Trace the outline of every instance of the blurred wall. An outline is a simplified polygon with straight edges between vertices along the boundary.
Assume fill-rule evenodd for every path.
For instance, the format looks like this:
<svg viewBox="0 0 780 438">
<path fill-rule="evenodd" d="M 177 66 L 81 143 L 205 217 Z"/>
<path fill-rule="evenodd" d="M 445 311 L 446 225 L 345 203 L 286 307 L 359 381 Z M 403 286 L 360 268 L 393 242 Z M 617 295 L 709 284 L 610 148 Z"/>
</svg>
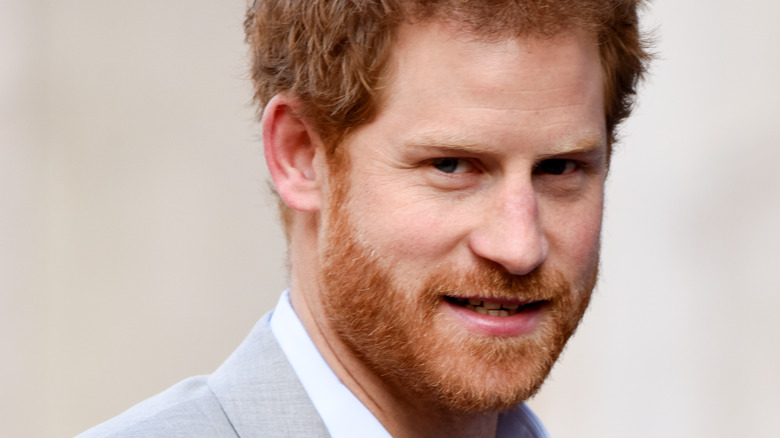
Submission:
<svg viewBox="0 0 780 438">
<path fill-rule="evenodd" d="M 258 317 L 273 306 L 285 283 L 284 246 L 270 200 L 248 82 L 242 29 L 244 1 L 103 2 L 95 0 L 0 0 L 0 389 L 0 436 L 69 437 L 190 375 L 210 372 L 234 349 Z M 780 427 L 780 326 L 773 311 L 780 306 L 779 248 L 780 198 L 778 113 L 780 64 L 780 32 L 775 22 L 780 6 L 760 0 L 743 9 L 723 2 L 655 2 L 646 15 L 646 27 L 657 27 L 658 55 L 634 118 L 625 125 L 609 181 L 601 282 L 586 320 L 533 405 L 555 437 L 771 437 Z"/>
<path fill-rule="evenodd" d="M 242 23 L 244 1 L 212 2 L 7 1 L 0 0 L 1 97 L 0 190 L 0 376 L 1 436 L 61 437 L 73 435 L 189 375 L 210 372 L 238 345 L 258 317 L 273 305 L 284 284 L 284 245 L 269 200 L 264 167 L 246 70 Z"/>
</svg>

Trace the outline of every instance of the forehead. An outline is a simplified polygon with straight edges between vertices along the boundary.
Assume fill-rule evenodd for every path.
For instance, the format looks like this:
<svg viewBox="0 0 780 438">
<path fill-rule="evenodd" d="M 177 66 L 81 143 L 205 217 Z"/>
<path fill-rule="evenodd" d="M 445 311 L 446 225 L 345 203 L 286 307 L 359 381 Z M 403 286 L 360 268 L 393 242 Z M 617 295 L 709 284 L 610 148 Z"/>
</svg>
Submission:
<svg viewBox="0 0 780 438">
<path fill-rule="evenodd" d="M 460 139 L 464 143 L 515 152 L 533 149 L 554 148 L 561 143 L 571 143 L 583 138 L 606 138 L 604 123 L 602 75 L 596 38 L 585 32 L 574 31 L 547 38 L 538 37 L 478 38 L 449 23 L 435 21 L 400 25 L 390 59 L 382 104 L 375 119 L 354 131 L 355 146 L 384 144 L 400 147 L 414 143 L 416 138 L 425 138 L 427 143 L 443 139 Z"/>
<path fill-rule="evenodd" d="M 575 30 L 549 37 L 543 37 L 532 34 L 525 37 L 481 37 L 452 23 L 435 21 L 412 24 L 405 23 L 400 26 L 396 35 L 396 43 L 392 52 L 388 85 L 390 99 L 404 97 L 405 92 L 423 97 L 440 93 L 441 89 L 454 88 L 469 88 L 482 95 L 498 90 L 513 93 L 506 96 L 507 107 L 514 107 L 524 92 L 533 93 L 564 86 L 581 85 L 586 82 L 600 88 L 602 82 L 598 48 L 595 36 L 588 32 Z M 533 102 L 533 96 L 529 94 L 524 101 Z"/>
</svg>

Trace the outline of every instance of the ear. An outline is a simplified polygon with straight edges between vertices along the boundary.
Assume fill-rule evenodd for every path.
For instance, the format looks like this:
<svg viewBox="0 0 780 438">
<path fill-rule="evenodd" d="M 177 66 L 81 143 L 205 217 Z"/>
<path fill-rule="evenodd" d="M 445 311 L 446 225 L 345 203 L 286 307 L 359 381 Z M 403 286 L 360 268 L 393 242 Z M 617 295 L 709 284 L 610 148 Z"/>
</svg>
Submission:
<svg viewBox="0 0 780 438">
<path fill-rule="evenodd" d="M 301 117 L 302 104 L 299 99 L 277 94 L 268 103 L 263 113 L 262 124 L 264 154 L 269 171 L 277 191 L 285 203 L 292 209 L 302 211 L 318 211 L 321 205 L 321 194 L 317 168 L 317 154 L 323 152 L 324 148 L 320 137 L 309 123 Z"/>
</svg>

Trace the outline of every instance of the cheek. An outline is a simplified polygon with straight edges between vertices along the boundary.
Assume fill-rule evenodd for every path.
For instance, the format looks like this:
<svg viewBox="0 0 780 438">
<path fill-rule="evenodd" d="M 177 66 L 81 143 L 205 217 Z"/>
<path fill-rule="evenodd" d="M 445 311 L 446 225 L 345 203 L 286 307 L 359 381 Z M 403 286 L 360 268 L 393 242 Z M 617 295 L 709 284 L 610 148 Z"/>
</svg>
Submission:
<svg viewBox="0 0 780 438">
<path fill-rule="evenodd" d="M 579 227 L 577 231 L 571 238 L 571 246 L 572 262 L 580 266 L 589 268 L 597 259 L 600 249 L 601 220 L 600 216 L 591 221 L 583 222 L 581 227 Z"/>
<path fill-rule="evenodd" d="M 546 232 L 551 250 L 550 261 L 560 269 L 576 272 L 577 271 L 588 272 L 597 261 L 600 247 L 600 237 L 602 221 L 602 202 L 584 203 L 576 208 L 559 209 L 546 228 Z"/>
<path fill-rule="evenodd" d="M 353 203 L 355 220 L 365 242 L 377 250 L 382 257 L 401 264 L 407 261 L 419 267 L 425 263 L 435 263 L 455 247 L 465 233 L 465 226 L 454 219 L 457 217 L 445 209 L 438 211 L 437 206 L 424 199 L 418 199 L 400 190 L 378 192 L 366 190 L 357 193 Z"/>
</svg>

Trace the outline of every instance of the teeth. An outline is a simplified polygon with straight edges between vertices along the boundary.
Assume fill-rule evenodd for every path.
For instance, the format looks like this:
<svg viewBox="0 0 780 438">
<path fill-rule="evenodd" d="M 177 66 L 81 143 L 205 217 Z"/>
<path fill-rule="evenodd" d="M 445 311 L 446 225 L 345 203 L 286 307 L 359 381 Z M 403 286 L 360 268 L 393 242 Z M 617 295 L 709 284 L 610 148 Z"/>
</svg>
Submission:
<svg viewBox="0 0 780 438">
<path fill-rule="evenodd" d="M 488 302 L 490 301 L 482 303 L 484 304 L 482 305 L 489 310 L 497 310 L 501 308 L 501 303 L 495 302 Z"/>
<path fill-rule="evenodd" d="M 516 303 L 507 303 L 503 304 L 499 302 L 486 301 L 475 299 L 457 299 L 458 302 L 466 308 L 482 315 L 496 316 L 503 317 L 514 315 L 518 313 L 520 305 Z"/>
</svg>

